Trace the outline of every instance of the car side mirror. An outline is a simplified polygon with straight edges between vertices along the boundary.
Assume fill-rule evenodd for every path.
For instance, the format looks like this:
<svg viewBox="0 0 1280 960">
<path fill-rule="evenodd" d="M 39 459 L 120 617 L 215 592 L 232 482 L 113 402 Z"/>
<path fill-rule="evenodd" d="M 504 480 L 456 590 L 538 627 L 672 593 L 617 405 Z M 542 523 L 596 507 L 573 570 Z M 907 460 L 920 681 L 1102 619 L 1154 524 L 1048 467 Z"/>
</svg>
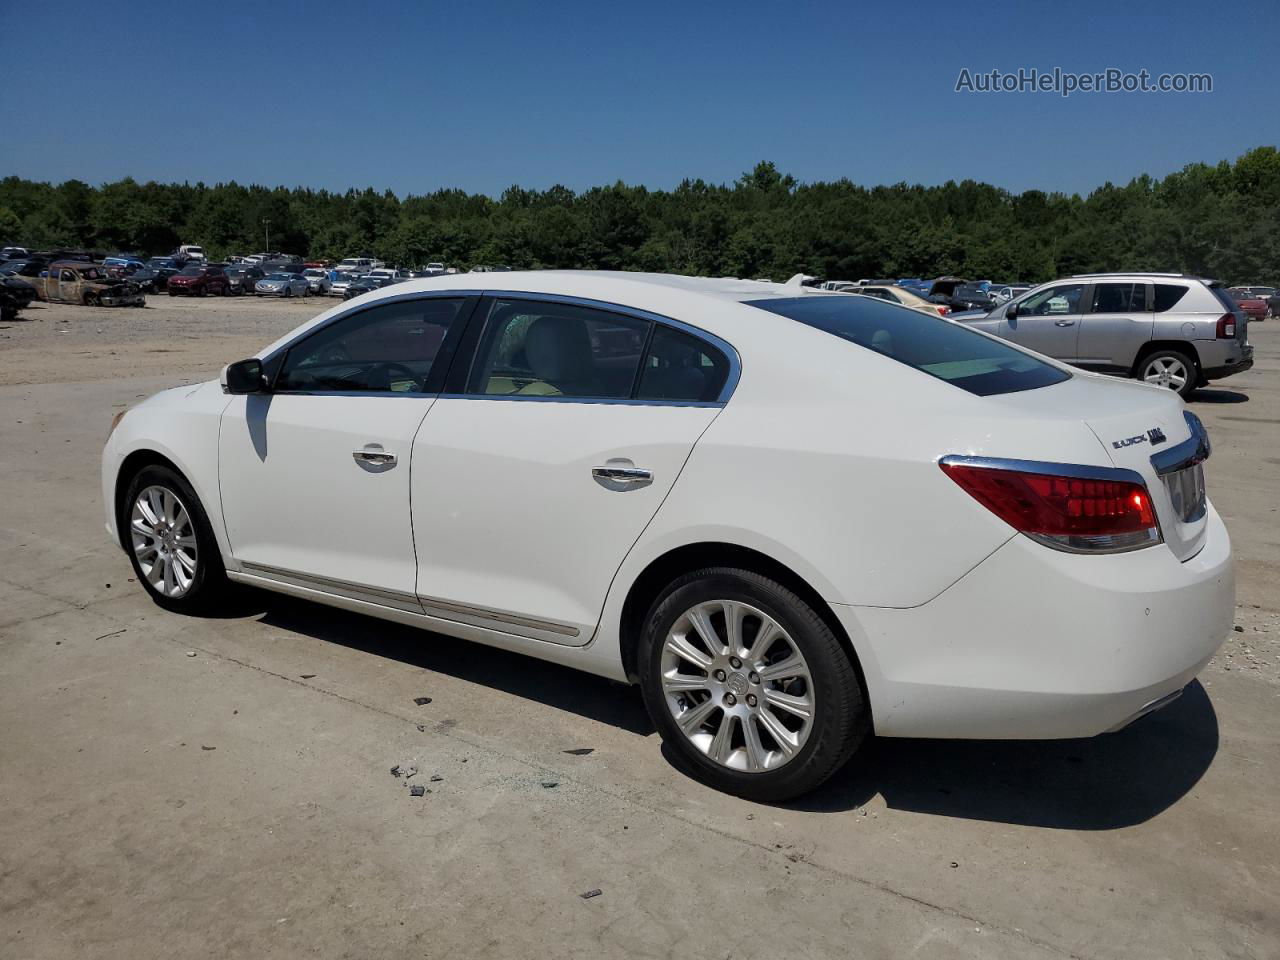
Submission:
<svg viewBox="0 0 1280 960">
<path fill-rule="evenodd" d="M 1011 321 L 1016 319 L 1018 314 L 1018 306 L 1016 302 L 1010 302 L 1006 307 L 1004 316 L 1007 321 Z"/>
<path fill-rule="evenodd" d="M 260 394 L 268 392 L 261 360 L 254 358 L 244 360 L 229 364 L 222 370 L 221 383 L 224 392 L 232 395 Z"/>
</svg>

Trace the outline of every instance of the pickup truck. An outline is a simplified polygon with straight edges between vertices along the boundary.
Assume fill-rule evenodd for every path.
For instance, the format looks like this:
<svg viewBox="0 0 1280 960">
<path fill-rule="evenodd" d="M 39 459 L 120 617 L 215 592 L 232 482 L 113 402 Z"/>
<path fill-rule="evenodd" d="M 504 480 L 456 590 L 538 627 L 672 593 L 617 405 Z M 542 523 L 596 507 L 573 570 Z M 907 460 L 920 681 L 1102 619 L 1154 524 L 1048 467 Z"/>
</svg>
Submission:
<svg viewBox="0 0 1280 960">
<path fill-rule="evenodd" d="M 40 277 L 24 278 L 34 286 L 39 300 L 75 303 L 91 306 L 145 306 L 145 296 L 137 284 L 125 279 L 111 277 L 97 264 L 80 261 L 61 261 L 50 264 Z"/>
</svg>

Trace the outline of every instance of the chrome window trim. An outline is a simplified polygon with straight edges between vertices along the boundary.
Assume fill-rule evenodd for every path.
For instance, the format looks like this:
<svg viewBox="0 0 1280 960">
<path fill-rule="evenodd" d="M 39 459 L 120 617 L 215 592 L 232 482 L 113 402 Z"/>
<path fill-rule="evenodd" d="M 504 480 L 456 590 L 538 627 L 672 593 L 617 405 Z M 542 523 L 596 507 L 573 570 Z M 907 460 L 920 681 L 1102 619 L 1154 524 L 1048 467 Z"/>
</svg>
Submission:
<svg viewBox="0 0 1280 960">
<path fill-rule="evenodd" d="M 298 343 L 333 324 L 346 319 L 358 312 L 388 303 L 421 299 L 453 299 L 484 295 L 484 291 L 472 290 L 451 290 L 445 291 L 420 291 L 395 294 L 345 309 L 324 321 L 308 328 L 269 353 L 258 356 L 264 366 L 293 347 Z M 334 395 L 326 391 L 325 395 Z"/>
<path fill-rule="evenodd" d="M 469 394 L 460 395 L 470 399 L 485 398 L 520 400 L 552 400 L 562 402 L 612 403 L 673 406 L 724 406 L 736 388 L 741 374 L 741 358 L 735 347 L 717 335 L 688 323 L 660 314 L 616 303 L 568 295 L 511 290 L 492 289 L 482 292 L 483 296 L 493 299 L 511 299 L 564 304 L 603 311 L 667 326 L 708 342 L 724 354 L 729 364 L 729 371 L 718 398 L 713 401 L 678 401 L 638 400 L 631 398 L 566 398 L 507 395 Z"/>
<path fill-rule="evenodd" d="M 724 401 L 697 401 L 647 400 L 628 398 L 577 397 L 500 394 L 443 393 L 436 395 L 439 399 L 487 401 L 562 403 L 656 407 L 686 407 L 719 409 L 724 406 Z"/>
<path fill-rule="evenodd" d="M 521 401 L 693 407 L 723 407 L 736 389 L 741 375 L 741 358 L 735 347 L 715 334 L 680 320 L 629 306 L 575 296 L 512 290 L 449 289 L 411 292 L 391 295 L 341 312 L 306 330 L 271 352 L 258 357 L 265 366 L 307 337 L 362 310 L 388 303 L 419 299 L 446 299 L 478 297 L 521 299 L 566 304 L 601 310 L 665 325 L 706 341 L 721 351 L 729 362 L 729 372 L 718 398 L 712 401 L 641 400 L 632 398 L 599 398 L 553 397 L 448 393 L 444 394 L 409 392 L 405 393 L 361 391 L 272 391 L 281 395 L 326 396 L 398 396 L 422 398 L 435 397 L 455 399 L 517 400 Z"/>
<path fill-rule="evenodd" d="M 1008 470 L 1048 475 L 1065 476 L 1082 479 L 1136 483 L 1146 488 L 1146 481 L 1139 472 L 1126 468 L 1096 466 L 965 455 L 950 455 L 939 458 L 938 464 L 958 465 Z"/>
<path fill-rule="evenodd" d="M 1166 450 L 1151 454 L 1150 461 L 1157 475 L 1163 477 L 1207 460 L 1211 452 L 1211 446 L 1207 432 L 1198 416 L 1191 412 L 1184 410 L 1183 415 L 1191 433 L 1188 439 Z"/>
</svg>

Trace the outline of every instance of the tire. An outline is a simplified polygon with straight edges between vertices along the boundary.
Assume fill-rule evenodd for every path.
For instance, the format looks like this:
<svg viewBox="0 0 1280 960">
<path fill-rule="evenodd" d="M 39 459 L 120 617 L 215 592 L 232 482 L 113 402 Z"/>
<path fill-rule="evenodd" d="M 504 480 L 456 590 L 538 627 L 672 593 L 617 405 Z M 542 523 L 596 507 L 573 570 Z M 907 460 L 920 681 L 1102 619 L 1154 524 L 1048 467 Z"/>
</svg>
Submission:
<svg viewBox="0 0 1280 960">
<path fill-rule="evenodd" d="M 85 293 L 83 297 L 83 305 L 91 307 L 95 307 L 99 305 L 97 295 L 90 293 Z"/>
<path fill-rule="evenodd" d="M 1173 349 L 1159 349 L 1145 356 L 1135 367 L 1134 378 L 1155 385 L 1174 390 L 1186 401 L 1200 383 L 1200 373 L 1198 365 L 1194 359 L 1185 352 Z"/>
<path fill-rule="evenodd" d="M 292 288 L 287 286 L 284 290 L 284 297 L 288 298 L 292 298 Z"/>
<path fill-rule="evenodd" d="M 870 716 L 854 664 L 827 623 L 807 603 L 783 585 L 748 570 L 715 566 L 690 573 L 672 582 L 654 602 L 643 625 L 637 658 L 645 704 L 677 766 L 699 781 L 728 793 L 756 801 L 780 802 L 815 789 L 841 768 L 856 750 L 870 730 Z M 711 657 L 712 644 L 700 639 L 690 615 L 696 612 L 717 638 L 724 638 L 730 610 L 740 615 L 740 645 Z M 781 629 L 762 649 L 750 650 L 764 625 L 764 617 Z M 776 706 L 779 701 L 807 710 L 808 720 Z M 778 670 L 785 661 L 799 672 L 767 675 L 770 668 Z M 693 727 L 687 735 L 676 714 Z"/>
<path fill-rule="evenodd" d="M 170 468 L 158 464 L 142 468 L 129 482 L 124 498 L 118 506 L 117 521 L 125 536 L 125 546 L 138 581 L 158 606 L 179 613 L 203 613 L 226 600 L 231 591 L 216 539 L 202 504 L 185 478 Z M 145 527 L 156 528 L 137 505 L 140 499 L 145 497 L 154 515 L 160 513 L 155 508 L 157 501 L 151 498 L 151 491 L 163 491 L 180 508 L 169 512 L 177 521 L 171 533 L 166 531 L 157 536 L 135 532 L 134 519 L 140 519 Z M 166 564 L 156 548 L 167 544 L 175 548 L 167 553 L 172 559 Z M 194 543 L 194 554 L 182 545 L 189 539 Z M 172 581 L 163 571 L 166 565 L 174 570 Z M 181 552 L 190 564 L 177 557 Z"/>
</svg>

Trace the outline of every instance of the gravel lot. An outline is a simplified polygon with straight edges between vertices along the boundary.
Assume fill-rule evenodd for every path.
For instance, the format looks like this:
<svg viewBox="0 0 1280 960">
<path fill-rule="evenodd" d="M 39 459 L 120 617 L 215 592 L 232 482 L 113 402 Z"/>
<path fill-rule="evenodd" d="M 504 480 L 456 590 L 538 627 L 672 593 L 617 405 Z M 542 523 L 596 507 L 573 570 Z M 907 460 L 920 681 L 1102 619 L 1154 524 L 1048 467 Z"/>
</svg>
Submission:
<svg viewBox="0 0 1280 960">
<path fill-rule="evenodd" d="M 180 619 L 150 604 L 102 527 L 97 458 L 111 413 L 164 386 L 210 376 L 335 302 L 157 298 L 135 310 L 38 305 L 0 330 L 0 653 L 0 956 L 22 958 L 187 956 L 656 957 L 1280 957 L 1280 736 L 1280 322 L 1254 324 L 1255 370 L 1198 393 L 1193 406 L 1212 433 L 1209 489 L 1235 540 L 1239 591 L 1238 630 L 1182 700 L 1115 736 L 1067 742 L 878 741 L 829 786 L 797 804 L 768 808 L 712 792 L 678 775 L 665 760 L 636 691 L 537 661 L 282 598 L 256 596 L 222 618 Z M 389 768 L 412 762 L 429 793 L 416 800 Z"/>
</svg>

